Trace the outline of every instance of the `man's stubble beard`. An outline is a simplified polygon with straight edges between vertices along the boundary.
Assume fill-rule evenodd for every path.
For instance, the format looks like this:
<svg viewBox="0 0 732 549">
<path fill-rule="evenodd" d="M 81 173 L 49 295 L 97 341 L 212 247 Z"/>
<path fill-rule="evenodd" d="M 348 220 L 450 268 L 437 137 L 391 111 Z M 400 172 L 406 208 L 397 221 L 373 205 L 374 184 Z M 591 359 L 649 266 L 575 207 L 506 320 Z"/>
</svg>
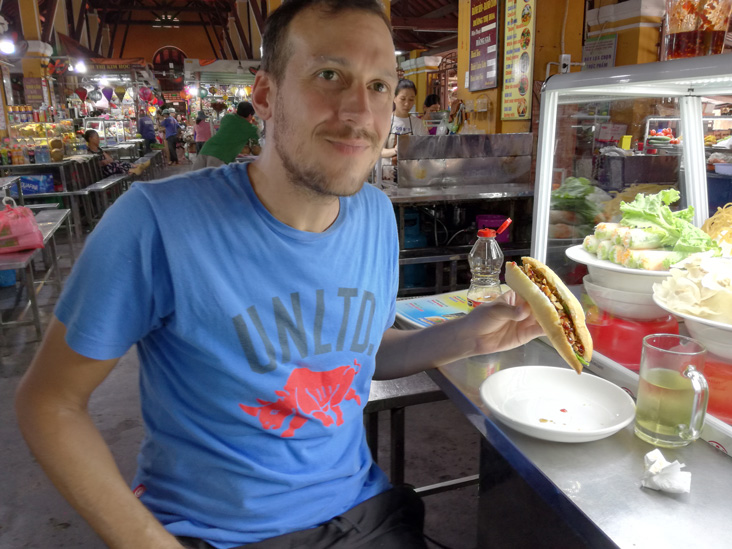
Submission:
<svg viewBox="0 0 732 549">
<path fill-rule="evenodd" d="M 275 143 L 275 149 L 281 160 L 289 181 L 294 186 L 314 195 L 324 197 L 340 197 L 351 196 L 359 192 L 372 170 L 377 158 L 364 173 L 357 176 L 352 175 L 351 170 L 337 181 L 334 181 L 326 175 L 325 170 L 317 166 L 312 165 L 311 160 L 305 157 L 300 144 L 294 146 L 293 152 L 286 142 L 286 136 L 295 134 L 284 111 L 284 102 L 279 90 L 276 97 L 277 105 L 274 117 L 273 139 Z M 346 129 L 340 137 L 349 137 L 358 136 L 366 139 L 374 144 L 378 139 L 374 135 L 367 132 Z M 341 183 L 350 177 L 352 181 L 346 186 Z"/>
</svg>

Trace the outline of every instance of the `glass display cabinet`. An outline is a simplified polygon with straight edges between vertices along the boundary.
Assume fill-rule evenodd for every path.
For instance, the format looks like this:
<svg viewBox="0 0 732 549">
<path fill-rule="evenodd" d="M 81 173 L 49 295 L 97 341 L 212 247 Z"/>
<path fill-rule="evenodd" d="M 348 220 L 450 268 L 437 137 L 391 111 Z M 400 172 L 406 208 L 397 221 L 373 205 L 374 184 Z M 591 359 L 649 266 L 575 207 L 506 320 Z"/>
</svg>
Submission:
<svg viewBox="0 0 732 549">
<path fill-rule="evenodd" d="M 85 129 L 93 129 L 97 131 L 100 137 L 100 144 L 103 146 L 112 146 L 125 141 L 132 137 L 129 127 L 129 121 L 121 119 L 85 118 Z"/>
<path fill-rule="evenodd" d="M 583 306 L 596 349 L 588 369 L 612 380 L 631 391 L 637 385 L 643 335 L 654 333 L 684 333 L 691 330 L 692 324 L 658 307 L 653 300 L 653 283 L 663 281 L 669 274 L 667 266 L 650 276 L 635 269 L 608 267 L 597 259 L 578 255 L 585 237 L 593 234 L 597 223 L 621 221 L 620 202 L 632 202 L 637 194 L 651 195 L 672 187 L 680 192 L 680 201 L 670 205 L 671 211 L 693 206 L 692 224 L 699 229 L 719 205 L 732 201 L 732 178 L 722 179 L 709 170 L 708 157 L 716 152 L 732 150 L 715 148 L 709 134 L 718 138 L 727 134 L 728 113 L 715 107 L 732 102 L 732 55 L 709 56 L 595 70 L 553 76 L 545 83 L 541 97 L 531 249 L 531 256 L 549 265 L 578 297 Z M 706 367 L 710 381 L 711 395 L 707 427 L 718 429 L 702 438 L 732 442 L 732 408 L 720 413 L 711 401 L 723 395 L 711 385 L 715 376 L 732 382 L 732 361 L 729 354 L 709 353 Z M 600 127 L 592 128 L 595 146 L 587 146 L 587 136 L 577 129 L 596 105 L 603 105 L 602 120 L 591 120 L 594 125 L 604 125 L 613 138 L 607 142 L 597 138 Z M 602 279 L 602 293 L 593 286 L 603 274 L 613 271 L 613 280 L 627 280 L 619 286 Z M 726 402 L 732 402 L 732 395 L 725 395 Z"/>
</svg>

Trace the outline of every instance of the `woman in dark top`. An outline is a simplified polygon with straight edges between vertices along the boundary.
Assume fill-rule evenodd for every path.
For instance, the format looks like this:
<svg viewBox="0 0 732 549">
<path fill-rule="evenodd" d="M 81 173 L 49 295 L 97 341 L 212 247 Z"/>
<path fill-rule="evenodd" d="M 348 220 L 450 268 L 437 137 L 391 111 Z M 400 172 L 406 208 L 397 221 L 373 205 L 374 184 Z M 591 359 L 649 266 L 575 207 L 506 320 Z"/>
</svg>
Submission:
<svg viewBox="0 0 732 549">
<path fill-rule="evenodd" d="M 89 153 L 96 155 L 100 157 L 100 164 L 102 168 L 104 177 L 116 174 L 122 174 L 133 173 L 139 175 L 138 169 L 126 162 L 122 162 L 115 160 L 107 153 L 102 150 L 99 144 L 100 139 L 97 131 L 90 129 L 85 132 L 84 137 L 88 145 L 88 149 Z"/>
</svg>

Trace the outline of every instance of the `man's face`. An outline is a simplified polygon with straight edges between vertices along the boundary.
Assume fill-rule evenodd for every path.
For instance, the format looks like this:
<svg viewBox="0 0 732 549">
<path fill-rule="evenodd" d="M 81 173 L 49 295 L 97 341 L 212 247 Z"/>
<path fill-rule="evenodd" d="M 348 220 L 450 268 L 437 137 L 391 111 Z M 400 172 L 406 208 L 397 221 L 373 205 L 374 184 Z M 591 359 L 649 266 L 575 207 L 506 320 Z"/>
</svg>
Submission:
<svg viewBox="0 0 732 549">
<path fill-rule="evenodd" d="M 271 119 L 267 124 L 271 130 L 276 150 L 291 182 L 324 196 L 347 196 L 358 192 L 379 156 L 389 130 L 393 91 L 396 84 L 396 65 L 392 40 L 384 22 L 377 16 L 358 11 L 347 11 L 337 15 L 326 16 L 315 7 L 304 11 L 292 21 L 288 34 L 289 48 L 293 53 L 288 61 L 282 80 L 277 84 Z"/>
</svg>

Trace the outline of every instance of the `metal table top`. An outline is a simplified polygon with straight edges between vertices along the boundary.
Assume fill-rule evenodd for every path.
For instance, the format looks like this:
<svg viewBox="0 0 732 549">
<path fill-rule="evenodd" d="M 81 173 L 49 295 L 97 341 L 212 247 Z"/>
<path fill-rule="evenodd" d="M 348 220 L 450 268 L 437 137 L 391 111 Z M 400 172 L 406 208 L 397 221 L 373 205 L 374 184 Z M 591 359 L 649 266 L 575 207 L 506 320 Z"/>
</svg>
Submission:
<svg viewBox="0 0 732 549">
<path fill-rule="evenodd" d="M 600 530 L 621 548 L 657 547 L 672 548 L 711 547 L 723 545 L 730 535 L 729 511 L 732 506 L 732 459 L 700 439 L 684 448 L 661 450 L 667 460 L 686 464 L 684 471 L 692 472 L 691 493 L 675 495 L 641 488 L 640 482 L 644 469 L 643 456 L 655 448 L 634 436 L 633 423 L 610 437 L 594 442 L 571 444 L 545 441 L 521 434 L 500 423 L 483 403 L 479 395 L 480 385 L 498 365 L 501 369 L 521 365 L 544 365 L 568 367 L 552 348 L 537 339 L 520 348 L 499 354 L 462 360 L 428 373 L 496 450 L 503 456 L 545 501 L 550 502 L 562 519 L 579 529 Z"/>
<path fill-rule="evenodd" d="M 515 184 L 447 186 L 439 187 L 435 186 L 407 188 L 393 187 L 388 187 L 383 190 L 394 204 L 405 203 L 409 204 L 490 199 L 499 199 L 532 197 L 534 193 L 534 187 L 530 184 Z"/>
</svg>

